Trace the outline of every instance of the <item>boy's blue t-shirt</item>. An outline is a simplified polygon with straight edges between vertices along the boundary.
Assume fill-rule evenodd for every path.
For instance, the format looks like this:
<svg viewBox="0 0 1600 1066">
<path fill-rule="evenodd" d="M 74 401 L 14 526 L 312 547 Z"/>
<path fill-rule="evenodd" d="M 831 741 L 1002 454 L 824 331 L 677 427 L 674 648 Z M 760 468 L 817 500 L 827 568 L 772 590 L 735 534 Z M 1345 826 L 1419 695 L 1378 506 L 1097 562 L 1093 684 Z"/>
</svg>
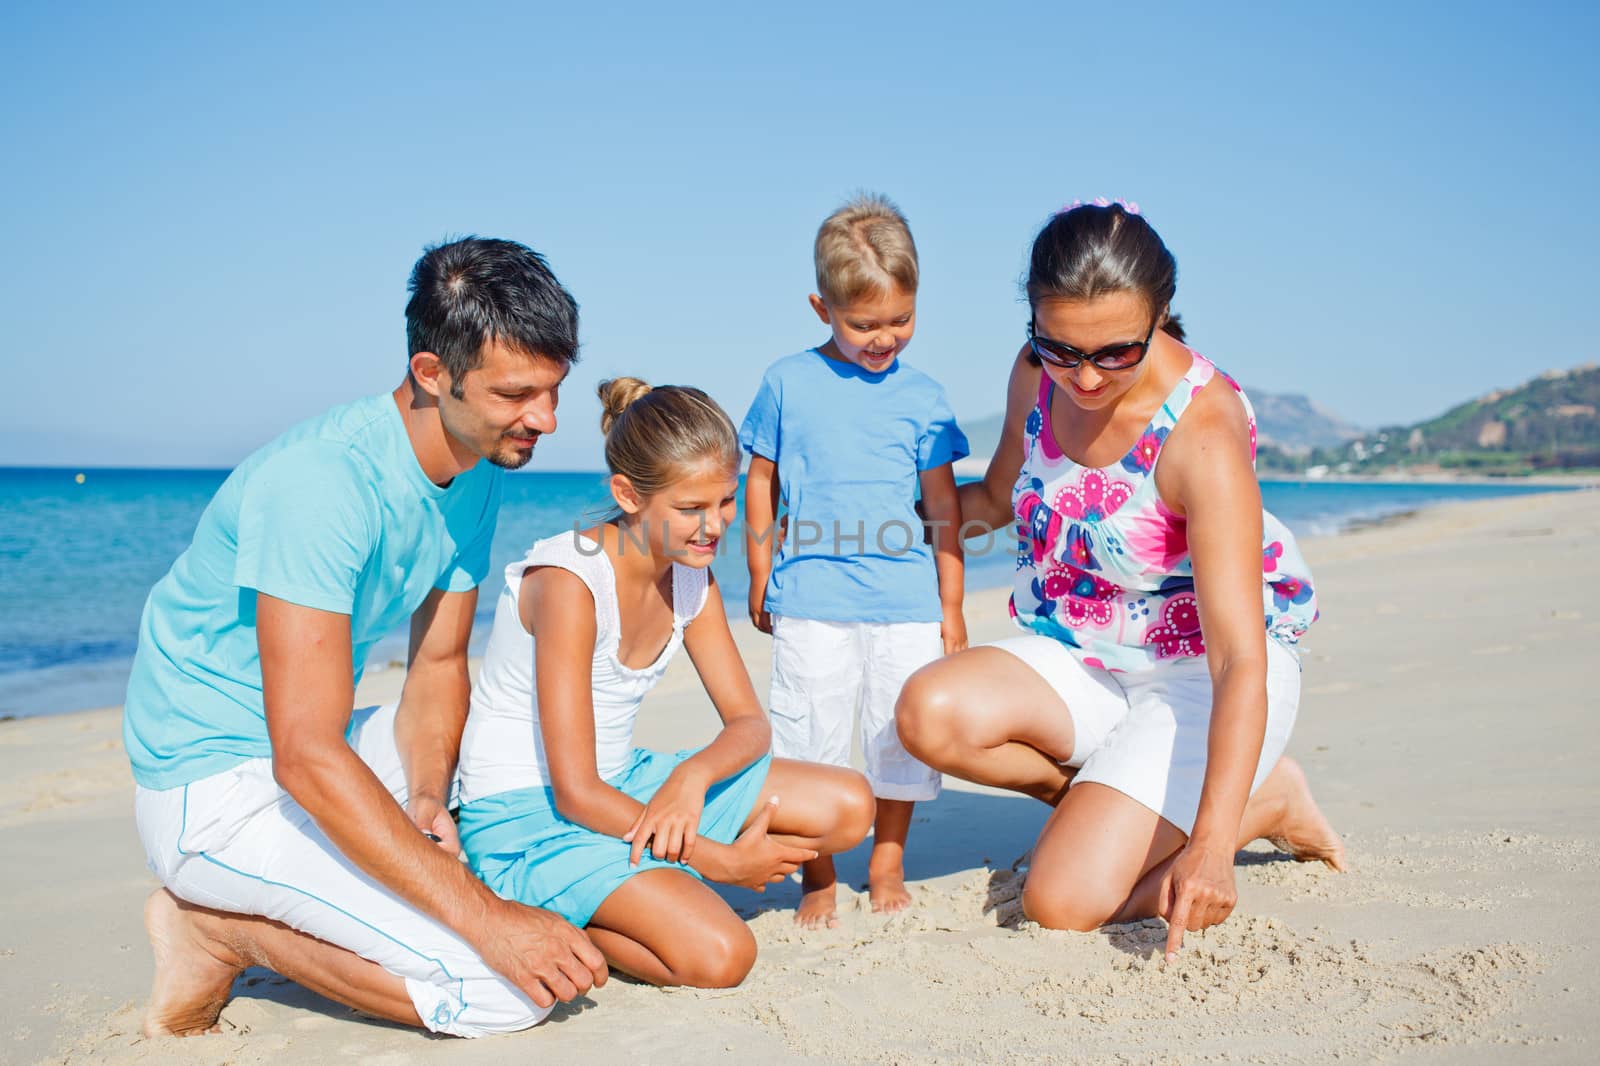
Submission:
<svg viewBox="0 0 1600 1066">
<path fill-rule="evenodd" d="M 898 360 L 886 371 L 875 374 L 812 349 L 779 360 L 768 369 L 740 431 L 743 448 L 775 462 L 789 525 L 767 587 L 766 608 L 775 615 L 831 621 L 900 622 L 941 621 L 942 614 L 932 553 L 915 510 L 919 474 L 968 455 L 968 445 L 937 381 Z"/>
<path fill-rule="evenodd" d="M 137 783 L 162 790 L 183 785 L 269 753 L 255 621 L 257 591 L 303 606 L 350 616 L 354 676 L 359 681 L 367 654 L 379 638 L 407 621 L 433 588 L 465 592 L 485 578 L 502 489 L 502 471 L 483 460 L 442 488 L 430 482 L 419 466 L 393 397 L 387 394 L 346 403 L 291 429 L 247 458 L 226 480 L 199 520 L 192 543 L 152 591 L 145 605 L 125 708 L 124 739 Z"/>
</svg>

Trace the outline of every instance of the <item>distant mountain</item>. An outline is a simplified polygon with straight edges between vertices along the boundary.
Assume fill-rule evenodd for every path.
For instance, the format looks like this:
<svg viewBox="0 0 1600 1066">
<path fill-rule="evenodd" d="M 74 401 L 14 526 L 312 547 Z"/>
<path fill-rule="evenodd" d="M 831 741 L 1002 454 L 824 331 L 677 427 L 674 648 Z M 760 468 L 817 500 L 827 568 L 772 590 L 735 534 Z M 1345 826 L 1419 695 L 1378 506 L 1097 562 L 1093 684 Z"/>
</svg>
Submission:
<svg viewBox="0 0 1600 1066">
<path fill-rule="evenodd" d="M 1304 455 L 1316 448 L 1336 448 L 1363 436 L 1365 431 L 1347 422 L 1300 394 L 1276 394 L 1246 389 L 1257 416 L 1258 437 L 1263 446 L 1273 447 L 1288 455 Z M 968 437 L 973 457 L 987 458 L 997 447 L 1003 422 L 1003 415 L 996 414 L 961 422 L 961 427 Z"/>
<path fill-rule="evenodd" d="M 1500 475 L 1519 475 L 1539 470 L 1600 468 L 1600 367 L 1592 363 L 1569 370 L 1550 370 L 1515 388 L 1497 390 L 1452 408 L 1438 417 L 1407 426 L 1388 426 L 1358 437 L 1337 448 L 1315 447 L 1309 455 L 1262 454 L 1268 468 L 1280 470 L 1302 470 L 1314 476 L 1327 472 L 1366 473 L 1403 469 L 1416 473 L 1451 470 Z"/>
<path fill-rule="evenodd" d="M 1522 385 L 1494 392 L 1460 405 L 1433 419 L 1409 428 L 1406 441 L 1407 451 L 1427 453 L 1475 450 L 1524 453 L 1600 445 L 1600 367 L 1592 363 L 1569 370 L 1551 370 Z"/>
<path fill-rule="evenodd" d="M 1273 446 L 1289 454 L 1308 454 L 1312 449 L 1336 447 L 1363 436 L 1366 431 L 1348 422 L 1301 394 L 1276 394 L 1246 388 L 1246 392 L 1256 413 L 1258 438 L 1262 445 Z"/>
</svg>

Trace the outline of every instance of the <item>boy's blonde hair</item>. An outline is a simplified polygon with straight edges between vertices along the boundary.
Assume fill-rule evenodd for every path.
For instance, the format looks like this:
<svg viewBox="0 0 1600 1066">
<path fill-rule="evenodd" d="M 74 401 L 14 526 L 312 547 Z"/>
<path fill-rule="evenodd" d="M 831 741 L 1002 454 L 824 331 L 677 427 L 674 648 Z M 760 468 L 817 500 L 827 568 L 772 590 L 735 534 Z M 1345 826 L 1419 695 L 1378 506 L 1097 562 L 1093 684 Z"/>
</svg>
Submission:
<svg viewBox="0 0 1600 1066">
<path fill-rule="evenodd" d="M 906 220 L 893 201 L 878 193 L 860 193 L 832 214 L 821 224 L 815 240 L 814 251 L 817 291 L 827 305 L 845 306 L 867 296 L 885 294 L 895 285 L 914 295 L 918 287 L 919 271 L 916 248 Z"/>
</svg>

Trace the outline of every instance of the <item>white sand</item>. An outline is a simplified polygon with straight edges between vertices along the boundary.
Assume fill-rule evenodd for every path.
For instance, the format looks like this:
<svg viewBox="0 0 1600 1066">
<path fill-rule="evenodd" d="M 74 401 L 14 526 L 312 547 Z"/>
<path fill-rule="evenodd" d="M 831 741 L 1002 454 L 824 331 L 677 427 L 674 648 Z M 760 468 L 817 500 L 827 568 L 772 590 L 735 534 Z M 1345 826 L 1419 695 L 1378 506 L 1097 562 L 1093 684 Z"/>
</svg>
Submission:
<svg viewBox="0 0 1600 1066">
<path fill-rule="evenodd" d="M 1225 926 L 1194 936 L 1176 965 L 1162 963 L 1160 921 L 1072 935 L 1018 923 L 1011 863 L 1026 850 L 1047 812 L 1036 802 L 951 782 L 943 799 L 920 808 L 908 860 L 917 907 L 885 920 L 847 890 L 839 929 L 801 933 L 790 920 L 798 889 L 727 893 L 756 929 L 762 955 L 744 987 L 726 992 L 661 991 L 619 979 L 529 1033 L 479 1042 L 442 1039 L 368 1021 L 260 971 L 242 977 L 218 1037 L 148 1041 L 137 1035 L 151 964 L 139 909 L 152 884 L 133 832 L 130 782 L 115 709 L 0 723 L 0 828 L 7 838 L 0 980 L 11 1035 L 0 1035 L 0 1061 L 245 1063 L 358 1059 L 376 1063 L 783 1061 L 918 1063 L 1405 1060 L 1591 1062 L 1600 1057 L 1596 967 L 1600 914 L 1600 704 L 1584 679 L 1599 635 L 1600 493 L 1586 492 L 1442 506 L 1403 522 L 1307 544 L 1325 612 L 1306 644 L 1306 696 L 1291 753 L 1301 759 L 1328 816 L 1345 835 L 1353 869 L 1345 877 L 1291 862 L 1261 844 L 1240 855 L 1241 905 Z M 640 743 L 675 748 L 705 739 L 716 723 L 686 661 L 680 661 L 641 714 Z M 968 603 L 974 642 L 1010 633 L 1001 591 Z M 761 692 L 767 683 L 765 640 L 744 626 L 739 636 Z M 841 859 L 842 876 L 858 887 L 866 875 L 864 847 Z M 369 680 L 368 700 L 398 690 L 392 670 Z"/>
</svg>

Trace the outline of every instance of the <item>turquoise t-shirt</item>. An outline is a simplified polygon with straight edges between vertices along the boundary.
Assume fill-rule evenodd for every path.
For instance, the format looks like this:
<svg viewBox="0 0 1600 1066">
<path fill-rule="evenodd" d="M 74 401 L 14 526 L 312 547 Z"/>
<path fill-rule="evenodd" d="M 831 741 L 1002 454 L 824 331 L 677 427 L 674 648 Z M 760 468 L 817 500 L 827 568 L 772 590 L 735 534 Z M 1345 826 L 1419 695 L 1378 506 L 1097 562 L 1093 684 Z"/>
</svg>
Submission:
<svg viewBox="0 0 1600 1066">
<path fill-rule="evenodd" d="M 123 737 L 137 783 L 151 789 L 175 788 L 269 753 L 255 621 L 257 591 L 303 606 L 350 615 L 354 673 L 358 682 L 369 650 L 383 636 L 406 622 L 433 588 L 462 592 L 478 586 L 488 572 L 490 548 L 501 498 L 502 470 L 482 461 L 442 488 L 429 481 L 419 465 L 391 394 L 346 403 L 291 429 L 247 458 L 226 480 L 200 518 L 193 541 L 152 591 L 145 605 L 125 708 Z"/>
<path fill-rule="evenodd" d="M 768 582 L 766 608 L 775 615 L 841 622 L 938 622 L 942 616 L 935 567 L 915 506 L 920 474 L 968 455 L 968 445 L 938 382 L 898 359 L 880 374 L 828 357 L 813 349 L 781 359 L 769 367 L 740 429 L 742 447 L 775 462 L 790 525 Z"/>
</svg>

